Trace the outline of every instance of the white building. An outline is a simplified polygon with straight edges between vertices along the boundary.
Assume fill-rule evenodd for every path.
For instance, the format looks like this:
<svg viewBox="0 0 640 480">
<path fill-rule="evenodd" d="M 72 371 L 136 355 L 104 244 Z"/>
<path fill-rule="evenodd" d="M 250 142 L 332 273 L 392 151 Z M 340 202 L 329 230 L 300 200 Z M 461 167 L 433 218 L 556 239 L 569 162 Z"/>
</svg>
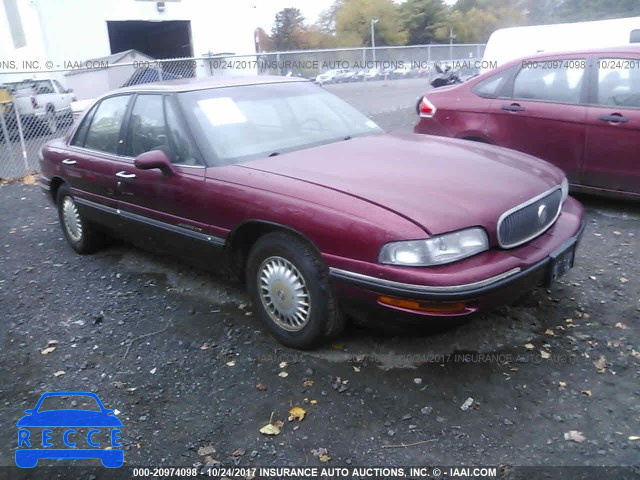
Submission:
<svg viewBox="0 0 640 480">
<path fill-rule="evenodd" d="M 71 65 L 133 49 L 153 58 L 171 58 L 199 56 L 221 52 L 232 52 L 238 54 L 251 54 L 255 52 L 253 33 L 256 22 L 255 0 L 167 0 L 163 1 L 147 0 L 0 0 L 0 82 L 19 79 L 23 77 L 56 77 L 64 84 L 64 73 Z"/>
</svg>

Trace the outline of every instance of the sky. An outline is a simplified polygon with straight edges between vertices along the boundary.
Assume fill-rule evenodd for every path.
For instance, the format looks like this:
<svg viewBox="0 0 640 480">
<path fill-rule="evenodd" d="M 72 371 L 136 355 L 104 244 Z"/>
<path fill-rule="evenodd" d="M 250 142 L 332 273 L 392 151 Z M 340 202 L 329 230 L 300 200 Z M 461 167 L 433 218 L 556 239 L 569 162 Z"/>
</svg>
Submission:
<svg viewBox="0 0 640 480">
<path fill-rule="evenodd" d="M 268 33 L 270 33 L 276 13 L 285 8 L 290 7 L 294 7 L 299 9 L 305 18 L 307 24 L 311 24 L 316 22 L 320 14 L 332 5 L 333 0 L 240 0 L 250 3 L 255 15 L 257 25 L 261 27 Z M 453 4 L 457 0 L 444 0 L 448 4 Z M 397 3 L 401 3 L 403 0 L 393 0 Z"/>
</svg>

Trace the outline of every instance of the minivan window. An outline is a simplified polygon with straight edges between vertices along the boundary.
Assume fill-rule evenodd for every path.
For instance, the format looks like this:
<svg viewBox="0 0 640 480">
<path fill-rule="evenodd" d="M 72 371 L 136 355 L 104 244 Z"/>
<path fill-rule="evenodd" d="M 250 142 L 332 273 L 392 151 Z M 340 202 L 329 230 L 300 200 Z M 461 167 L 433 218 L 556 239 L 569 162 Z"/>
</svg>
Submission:
<svg viewBox="0 0 640 480">
<path fill-rule="evenodd" d="M 608 106 L 640 107 L 640 72 L 637 59 L 609 58 L 600 58 L 597 63 L 598 68 L 597 101 L 598 105 Z"/>
<path fill-rule="evenodd" d="M 524 62 L 514 81 L 513 97 L 517 99 L 528 99 L 564 103 L 576 104 L 580 102 L 580 98 L 586 63 L 584 59 L 535 60 L 528 62 Z"/>
<path fill-rule="evenodd" d="M 84 145 L 85 147 L 90 149 L 108 153 L 117 154 L 120 141 L 120 133 L 122 124 L 127 108 L 130 97 L 130 95 L 121 95 L 104 99 L 97 108 L 88 131 Z"/>
</svg>

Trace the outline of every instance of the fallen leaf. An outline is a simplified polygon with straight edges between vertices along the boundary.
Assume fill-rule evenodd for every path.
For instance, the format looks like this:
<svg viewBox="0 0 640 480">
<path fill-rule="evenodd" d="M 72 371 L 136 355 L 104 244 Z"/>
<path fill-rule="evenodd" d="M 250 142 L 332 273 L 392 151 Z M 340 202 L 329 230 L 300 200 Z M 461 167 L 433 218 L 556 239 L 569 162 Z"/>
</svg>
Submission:
<svg viewBox="0 0 640 480">
<path fill-rule="evenodd" d="M 607 342 L 607 345 L 611 347 L 616 347 L 616 348 L 620 347 L 623 343 L 621 339 L 614 339 Z"/>
<path fill-rule="evenodd" d="M 216 448 L 211 445 L 207 446 L 199 447 L 198 451 L 198 455 L 204 456 L 212 454 L 216 452 Z"/>
<path fill-rule="evenodd" d="M 640 436 L 630 436 L 629 435 L 628 440 L 632 441 L 636 441 L 640 440 Z"/>
<path fill-rule="evenodd" d="M 560 388 L 565 388 L 567 385 L 567 383 L 563 381 L 559 381 L 558 384 Z"/>
<path fill-rule="evenodd" d="M 541 357 L 544 359 L 546 359 L 550 358 L 551 354 L 548 352 L 544 350 L 540 350 Z"/>
<path fill-rule="evenodd" d="M 58 340 L 50 339 L 52 340 L 48 340 L 47 345 L 50 346 L 56 345 L 60 343 L 59 342 Z"/>
<path fill-rule="evenodd" d="M 593 235 L 597 237 L 601 237 L 602 235 L 602 234 L 595 232 L 593 232 Z"/>
<path fill-rule="evenodd" d="M 59 370 L 61 371 L 58 371 L 53 374 L 55 378 L 56 377 L 59 377 L 63 375 L 65 375 L 65 371 Z"/>
<path fill-rule="evenodd" d="M 567 324 L 571 324 L 573 323 L 573 319 L 571 318 L 566 318 L 565 321 Z"/>
<path fill-rule="evenodd" d="M 279 368 L 284 369 L 287 367 L 288 363 L 285 361 L 284 361 L 279 364 Z"/>
<path fill-rule="evenodd" d="M 201 346 L 200 349 L 202 350 L 206 350 L 210 348 L 210 344 L 208 342 L 204 342 Z"/>
<path fill-rule="evenodd" d="M 594 281 L 596 280 L 596 277 L 594 276 L 589 276 L 590 279 Z"/>
<path fill-rule="evenodd" d="M 574 430 L 570 430 L 572 431 L 567 432 L 563 435 L 565 440 L 569 440 L 578 443 L 583 443 L 586 439 L 581 432 Z"/>
<path fill-rule="evenodd" d="M 593 360 L 593 364 L 596 368 L 599 374 L 600 373 L 604 373 L 606 365 L 606 359 L 604 355 L 601 355 L 599 359 L 594 361 Z"/>
<path fill-rule="evenodd" d="M 546 335 L 551 336 L 555 336 L 555 332 L 553 330 L 549 329 L 548 328 L 545 332 Z"/>
<path fill-rule="evenodd" d="M 582 394 L 587 396 L 590 397 L 592 396 L 592 394 L 591 390 L 582 390 L 581 393 Z"/>
<path fill-rule="evenodd" d="M 36 178 L 32 175 L 28 175 L 24 177 L 23 178 L 23 184 L 26 185 L 34 185 L 36 182 Z"/>
<path fill-rule="evenodd" d="M 344 347 L 344 345 L 340 343 L 333 343 L 331 346 L 332 349 L 337 350 L 342 350 Z"/>
<path fill-rule="evenodd" d="M 327 462 L 332 459 L 331 458 L 328 454 L 324 454 L 319 456 L 319 460 L 322 462 Z"/>
<path fill-rule="evenodd" d="M 618 236 L 622 234 L 620 231 L 615 230 L 612 232 L 613 234 Z"/>
<path fill-rule="evenodd" d="M 306 414 L 306 412 L 303 408 L 299 407 L 295 406 L 297 407 L 292 407 L 289 411 L 289 415 L 288 420 L 291 421 L 295 420 L 299 421 L 303 420 Z"/>
<path fill-rule="evenodd" d="M 528 343 L 524 345 L 524 347 L 530 350 L 532 350 L 536 347 L 531 343 Z"/>
<path fill-rule="evenodd" d="M 621 322 L 619 322 L 615 324 L 615 328 L 618 328 L 623 330 L 627 330 L 628 328 L 629 327 L 625 324 Z"/>
<path fill-rule="evenodd" d="M 236 361 L 235 360 L 231 360 L 227 362 L 226 361 L 226 365 L 230 367 L 232 367 L 236 365 Z"/>
<path fill-rule="evenodd" d="M 353 368 L 354 372 L 359 373 L 361 370 L 361 368 L 356 366 L 353 366 Z"/>
<path fill-rule="evenodd" d="M 316 449 L 312 449 L 311 452 L 313 455 L 319 458 L 321 462 L 326 462 L 330 460 L 331 459 L 326 448 L 320 448 Z"/>
<path fill-rule="evenodd" d="M 157 370 L 158 369 L 154 367 L 151 371 L 150 369 L 150 374 L 155 374 Z"/>
<path fill-rule="evenodd" d="M 312 380 L 306 380 L 303 382 L 303 386 L 307 388 L 312 387 L 314 385 L 314 381 Z"/>
<path fill-rule="evenodd" d="M 243 303 L 239 305 L 238 308 L 238 309 L 242 310 L 246 308 L 247 306 L 247 304 L 245 303 Z"/>
<path fill-rule="evenodd" d="M 623 284 L 628 282 L 628 279 L 624 277 L 620 277 L 619 279 L 622 284 L 623 282 Z"/>
<path fill-rule="evenodd" d="M 277 421 L 273 423 L 276 427 L 281 429 L 284 425 L 284 422 L 280 420 Z"/>
<path fill-rule="evenodd" d="M 54 346 L 50 347 L 48 347 L 42 350 L 41 353 L 41 354 L 46 355 L 50 353 L 51 353 L 56 350 L 56 347 Z"/>
<path fill-rule="evenodd" d="M 474 399 L 470 397 L 466 399 L 464 403 L 460 406 L 461 410 L 465 411 L 469 409 L 473 404 L 474 403 Z"/>
<path fill-rule="evenodd" d="M 271 423 L 270 423 L 260 428 L 259 432 L 265 435 L 275 436 L 276 435 L 280 434 L 280 428 Z"/>
<path fill-rule="evenodd" d="M 246 453 L 246 450 L 241 448 L 239 449 L 235 449 L 232 453 L 231 455 L 236 458 L 242 456 Z"/>
<path fill-rule="evenodd" d="M 288 375 L 289 374 L 285 371 L 280 371 L 282 372 L 278 373 L 278 376 L 282 378 L 286 378 Z"/>
<path fill-rule="evenodd" d="M 317 403 L 317 400 L 310 400 L 310 402 L 309 403 L 313 405 L 317 405 L 318 401 Z"/>
<path fill-rule="evenodd" d="M 268 387 L 264 384 L 262 383 L 260 383 L 256 385 L 256 389 L 260 391 L 264 391 L 267 390 Z"/>
</svg>

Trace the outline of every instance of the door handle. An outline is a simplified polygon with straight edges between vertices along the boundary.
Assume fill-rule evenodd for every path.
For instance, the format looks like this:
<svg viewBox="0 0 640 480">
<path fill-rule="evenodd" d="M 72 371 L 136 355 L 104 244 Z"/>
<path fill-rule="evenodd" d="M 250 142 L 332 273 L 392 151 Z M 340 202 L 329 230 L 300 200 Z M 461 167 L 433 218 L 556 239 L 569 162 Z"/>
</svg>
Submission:
<svg viewBox="0 0 640 480">
<path fill-rule="evenodd" d="M 68 165 L 74 165 L 78 162 L 76 160 L 66 159 L 65 158 L 62 162 L 63 164 Z"/>
<path fill-rule="evenodd" d="M 125 171 L 121 171 L 116 173 L 116 176 L 122 178 L 127 179 L 131 179 L 136 178 L 136 174 L 132 173 L 128 173 Z"/>
<path fill-rule="evenodd" d="M 603 115 L 599 117 L 599 120 L 607 122 L 616 123 L 627 123 L 628 119 L 625 117 L 619 114 L 613 114 L 609 115 Z"/>
<path fill-rule="evenodd" d="M 505 105 L 501 106 L 502 110 L 518 112 L 516 111 L 525 111 L 525 108 L 516 103 L 512 103 L 514 104 Z"/>
</svg>

